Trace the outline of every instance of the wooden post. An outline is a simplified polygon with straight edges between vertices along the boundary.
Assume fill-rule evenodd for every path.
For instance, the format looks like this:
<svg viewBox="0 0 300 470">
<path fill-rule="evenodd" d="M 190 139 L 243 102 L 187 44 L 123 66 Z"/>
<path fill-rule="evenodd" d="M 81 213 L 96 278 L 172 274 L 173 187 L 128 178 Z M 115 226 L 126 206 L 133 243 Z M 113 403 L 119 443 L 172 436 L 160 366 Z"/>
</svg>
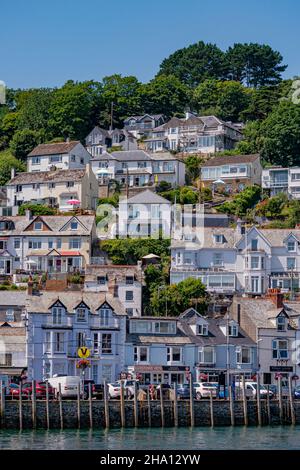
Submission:
<svg viewBox="0 0 300 470">
<path fill-rule="evenodd" d="M 178 427 L 178 411 L 177 394 L 177 386 L 176 382 L 174 382 L 173 387 L 174 398 L 173 401 L 174 419 L 174 426 L 177 427 Z"/>
<path fill-rule="evenodd" d="M 290 408 L 291 420 L 291 424 L 294 425 L 296 424 L 296 420 L 295 413 L 293 396 L 292 387 L 292 378 L 293 377 L 289 376 L 289 400 Z"/>
<path fill-rule="evenodd" d="M 278 390 L 279 406 L 280 424 L 284 423 L 283 422 L 283 411 L 282 394 L 282 382 L 281 377 L 278 377 Z"/>
<path fill-rule="evenodd" d="M 267 387 L 267 413 L 268 425 L 272 424 L 271 423 L 271 419 L 270 402 L 270 388 L 268 384 Z"/>
<path fill-rule="evenodd" d="M 192 375 L 190 372 L 189 376 L 190 392 L 190 426 L 193 427 L 194 427 L 195 422 L 194 415 L 194 403 L 193 388 Z"/>
<path fill-rule="evenodd" d="M 109 415 L 109 410 L 108 395 L 107 384 L 105 379 L 104 384 L 104 401 L 105 419 L 105 426 L 107 430 L 110 426 Z"/>
<path fill-rule="evenodd" d="M 23 417 L 22 402 L 23 404 L 22 395 L 22 383 L 21 381 L 19 388 L 19 429 L 22 430 L 23 428 Z"/>
<path fill-rule="evenodd" d="M 59 398 L 58 396 L 59 402 L 59 407 L 60 423 L 61 429 L 63 429 L 64 428 L 63 417 L 62 399 L 61 390 L 61 383 L 58 384 L 59 392 Z"/>
<path fill-rule="evenodd" d="M 32 397 L 31 395 L 32 401 L 32 417 L 33 429 L 36 429 L 36 381 L 34 380 L 32 380 Z"/>
<path fill-rule="evenodd" d="M 148 425 L 150 428 L 152 424 L 151 421 L 151 408 L 150 393 L 149 386 L 147 392 L 147 397 L 148 413 Z"/>
<path fill-rule="evenodd" d="M 164 427 L 165 425 L 164 407 L 164 403 L 163 392 L 162 383 L 161 382 L 160 393 L 160 400 L 161 416 L 161 426 Z"/>
<path fill-rule="evenodd" d="M 80 393 L 80 385 L 78 382 L 77 387 L 77 425 L 78 429 L 80 429 L 81 419 L 81 410 Z"/>
<path fill-rule="evenodd" d="M 46 382 L 46 423 L 47 429 L 50 429 L 50 422 L 49 405 L 49 384 L 47 380 Z"/>
<path fill-rule="evenodd" d="M 210 417 L 211 427 L 214 427 L 214 417 L 213 402 L 213 398 L 212 391 L 210 391 Z"/>
<path fill-rule="evenodd" d="M 138 382 L 134 381 L 134 399 L 133 397 L 134 403 L 134 423 L 135 427 L 138 427 L 139 423 L 138 422 L 138 409 L 137 392 L 137 383 Z"/>
<path fill-rule="evenodd" d="M 89 381 L 88 387 L 89 393 L 89 417 L 90 427 L 92 430 L 93 426 L 93 415 L 92 398 L 92 385 Z"/>
<path fill-rule="evenodd" d="M 125 411 L 124 394 L 124 382 L 125 381 L 121 380 L 120 385 L 120 407 L 121 423 L 121 427 L 125 427 Z"/>
<path fill-rule="evenodd" d="M 3 381 L 1 381 L 0 384 L 1 388 L 0 392 L 1 396 L 1 427 L 4 428 L 5 424 L 5 385 Z"/>
<path fill-rule="evenodd" d="M 245 426 L 248 426 L 248 416 L 247 399 L 245 385 L 245 377 L 243 373 L 242 380 L 242 392 L 243 406 L 244 422 Z"/>
<path fill-rule="evenodd" d="M 231 421 L 231 425 L 233 426 L 235 425 L 234 414 L 234 405 L 233 400 L 232 385 L 229 384 L 228 386 L 229 396 L 230 413 Z"/>
<path fill-rule="evenodd" d="M 257 411 L 258 425 L 261 426 L 262 424 L 261 406 L 260 386 L 260 375 L 261 374 L 257 373 L 257 387 L 256 391 L 257 407 Z"/>
</svg>

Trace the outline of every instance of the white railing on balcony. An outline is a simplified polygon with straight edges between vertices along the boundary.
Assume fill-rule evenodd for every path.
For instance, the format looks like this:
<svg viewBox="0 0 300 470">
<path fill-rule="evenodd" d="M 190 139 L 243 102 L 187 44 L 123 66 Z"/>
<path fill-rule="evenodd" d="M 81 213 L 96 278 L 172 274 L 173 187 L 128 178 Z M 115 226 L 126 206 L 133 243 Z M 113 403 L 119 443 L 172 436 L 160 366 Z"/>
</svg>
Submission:
<svg viewBox="0 0 300 470">
<path fill-rule="evenodd" d="M 63 328 L 69 328 L 73 326 L 73 321 L 71 317 L 66 317 L 62 318 L 59 322 L 54 319 L 52 315 L 46 315 L 43 320 L 42 325 L 42 327 L 51 328 L 58 328 L 56 329 Z"/>
<path fill-rule="evenodd" d="M 94 318 L 90 318 L 90 322 L 89 324 L 91 328 L 104 328 L 102 329 L 109 328 L 119 328 L 120 326 L 120 324 L 119 319 L 113 318 L 106 320 L 108 321 L 104 321 L 100 318 L 98 317 Z"/>
</svg>

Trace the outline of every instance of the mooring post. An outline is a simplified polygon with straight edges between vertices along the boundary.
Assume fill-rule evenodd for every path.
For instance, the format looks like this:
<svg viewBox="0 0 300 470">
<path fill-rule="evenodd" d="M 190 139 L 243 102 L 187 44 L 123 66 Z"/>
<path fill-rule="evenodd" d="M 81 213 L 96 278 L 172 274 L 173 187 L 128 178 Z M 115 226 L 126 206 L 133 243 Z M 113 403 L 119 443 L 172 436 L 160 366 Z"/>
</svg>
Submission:
<svg viewBox="0 0 300 470">
<path fill-rule="evenodd" d="M 242 393 L 243 405 L 244 423 L 245 426 L 248 426 L 248 414 L 247 401 L 245 385 L 245 377 L 243 373 L 242 380 Z"/>
<path fill-rule="evenodd" d="M 89 393 L 89 417 L 90 427 L 92 430 L 93 426 L 93 414 L 92 397 L 92 385 L 89 381 L 88 387 Z"/>
<path fill-rule="evenodd" d="M 22 381 L 19 386 L 19 429 L 22 430 L 23 428 L 23 409 L 22 405 L 23 401 L 22 396 Z"/>
<path fill-rule="evenodd" d="M 138 408 L 137 391 L 137 383 L 135 379 L 134 384 L 134 398 L 133 396 L 134 404 L 134 423 L 135 427 L 138 427 L 139 423 L 138 422 L 138 414 L 139 410 Z"/>
<path fill-rule="evenodd" d="M 271 423 L 271 419 L 270 402 L 270 388 L 268 384 L 267 386 L 267 398 L 266 402 L 267 406 L 267 415 L 268 425 L 272 424 Z"/>
<path fill-rule="evenodd" d="M 280 422 L 282 425 L 283 421 L 283 410 L 282 393 L 282 381 L 281 377 L 278 377 L 278 392 L 279 404 L 279 408 Z"/>
<path fill-rule="evenodd" d="M 163 389 L 162 384 L 161 382 L 160 391 L 160 400 L 161 416 L 161 427 L 164 427 L 165 425 L 165 421 L 164 408 L 164 404 Z"/>
<path fill-rule="evenodd" d="M 61 387 L 61 383 L 58 384 L 59 393 L 58 397 L 59 403 L 59 408 L 60 422 L 60 426 L 62 430 L 64 428 L 63 417 L 63 413 L 62 400 Z"/>
<path fill-rule="evenodd" d="M 261 402 L 260 385 L 260 375 L 261 374 L 257 373 L 257 386 L 256 390 L 257 408 L 257 413 L 258 425 L 261 426 L 262 424 L 261 406 Z"/>
<path fill-rule="evenodd" d="M 194 427 L 195 423 L 194 414 L 194 397 L 193 388 L 192 375 L 193 374 L 189 373 L 190 395 L 190 426 L 193 427 Z"/>
<path fill-rule="evenodd" d="M 34 380 L 32 380 L 32 392 L 31 396 L 32 400 L 32 419 L 33 429 L 36 429 L 36 381 Z"/>
<path fill-rule="evenodd" d="M 107 430 L 110 426 L 109 415 L 109 407 L 108 396 L 107 383 L 105 379 L 104 383 L 104 387 L 103 392 L 104 392 L 103 396 L 104 400 L 105 421 L 105 426 Z"/>
<path fill-rule="evenodd" d="M 210 421 L 211 427 L 214 427 L 214 418 L 213 401 L 213 395 L 211 390 L 210 392 Z"/>
<path fill-rule="evenodd" d="M 1 396 L 1 427 L 4 428 L 5 424 L 5 385 L 4 381 L 1 380 L 0 384 L 1 388 L 0 394 Z"/>
<path fill-rule="evenodd" d="M 49 405 L 49 384 L 47 380 L 46 382 L 46 425 L 47 429 L 50 429 L 50 422 Z"/>
<path fill-rule="evenodd" d="M 78 429 L 80 429 L 81 421 L 81 412 L 80 391 L 80 385 L 78 382 L 77 387 L 77 425 Z"/>
<path fill-rule="evenodd" d="M 173 395 L 174 393 L 173 402 L 174 420 L 174 426 L 177 427 L 178 427 L 178 411 L 177 394 L 177 384 L 178 383 L 174 382 L 173 387 Z"/>
<path fill-rule="evenodd" d="M 120 409 L 121 423 L 121 427 L 125 427 L 125 411 L 124 394 L 124 382 L 125 381 L 121 380 L 120 385 Z"/>
<path fill-rule="evenodd" d="M 294 402 L 293 398 L 292 383 L 292 378 L 293 377 L 289 376 L 289 402 L 290 406 L 291 422 L 292 425 L 295 425 L 296 421 L 295 416 Z"/>
<path fill-rule="evenodd" d="M 150 428 L 152 424 L 151 421 L 151 409 L 150 392 L 149 387 L 148 385 L 147 393 L 147 397 L 148 413 L 148 425 Z"/>
<path fill-rule="evenodd" d="M 233 394 L 232 391 L 232 385 L 229 384 L 228 387 L 229 393 L 229 397 L 230 413 L 231 425 L 233 426 L 235 425 L 234 412 Z"/>
</svg>

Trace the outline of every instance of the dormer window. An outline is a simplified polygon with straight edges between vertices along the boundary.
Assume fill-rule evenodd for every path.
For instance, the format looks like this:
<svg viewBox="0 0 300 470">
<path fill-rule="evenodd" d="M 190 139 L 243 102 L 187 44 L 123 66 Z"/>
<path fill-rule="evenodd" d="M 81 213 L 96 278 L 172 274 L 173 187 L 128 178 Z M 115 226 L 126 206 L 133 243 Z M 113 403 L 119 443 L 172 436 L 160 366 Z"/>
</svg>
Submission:
<svg viewBox="0 0 300 470">
<path fill-rule="evenodd" d="M 103 326 L 107 326 L 109 325 L 109 321 L 111 313 L 111 309 L 107 308 L 101 308 L 100 311 L 100 325 Z"/>
<path fill-rule="evenodd" d="M 228 326 L 228 332 L 229 336 L 233 337 L 237 337 L 238 335 L 238 326 L 233 324 Z"/>
<path fill-rule="evenodd" d="M 15 320 L 15 315 L 14 310 L 13 308 L 9 308 L 8 310 L 7 308 L 6 315 L 6 321 L 10 322 L 14 322 Z"/>
<path fill-rule="evenodd" d="M 42 222 L 38 221 L 39 222 L 34 222 L 34 230 L 37 231 L 41 231 L 42 229 Z"/>
<path fill-rule="evenodd" d="M 206 336 L 208 335 L 208 325 L 204 324 L 200 324 L 198 325 L 197 326 L 197 335 Z"/>
<path fill-rule="evenodd" d="M 78 228 L 78 222 L 76 221 L 72 221 L 70 225 L 71 230 L 77 230 Z"/>
<path fill-rule="evenodd" d="M 52 315 L 53 323 L 54 325 L 58 325 L 62 324 L 62 318 L 64 313 L 64 309 L 61 307 L 53 307 L 52 310 Z"/>
<path fill-rule="evenodd" d="M 86 322 L 87 320 L 87 309 L 85 308 L 79 307 L 81 308 L 77 308 L 76 312 L 76 316 L 77 322 Z"/>
<path fill-rule="evenodd" d="M 251 242 L 251 250 L 253 251 L 257 251 L 258 249 L 258 240 L 256 239 L 252 239 Z"/>
<path fill-rule="evenodd" d="M 289 242 L 288 240 L 287 249 L 290 252 L 295 252 L 296 250 L 296 245 L 295 240 L 290 240 Z"/>
<path fill-rule="evenodd" d="M 214 239 L 215 243 L 222 244 L 224 242 L 224 238 L 223 234 L 214 234 Z"/>
<path fill-rule="evenodd" d="M 277 317 L 277 331 L 286 331 L 286 317 L 283 315 L 281 315 Z"/>
</svg>

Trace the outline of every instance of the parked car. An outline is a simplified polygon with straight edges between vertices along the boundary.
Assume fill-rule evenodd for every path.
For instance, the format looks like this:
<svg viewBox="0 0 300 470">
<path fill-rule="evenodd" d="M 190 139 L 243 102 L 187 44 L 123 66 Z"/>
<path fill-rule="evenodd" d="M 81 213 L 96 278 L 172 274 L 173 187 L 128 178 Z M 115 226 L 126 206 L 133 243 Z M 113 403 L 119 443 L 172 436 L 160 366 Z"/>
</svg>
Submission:
<svg viewBox="0 0 300 470">
<path fill-rule="evenodd" d="M 56 377 L 48 378 L 48 382 L 54 390 L 54 395 L 57 399 L 59 395 L 59 383 L 61 387 L 61 398 L 76 398 L 78 393 L 78 386 L 81 392 L 81 382 L 80 377 L 76 376 L 54 376 Z"/>
<path fill-rule="evenodd" d="M 178 384 L 177 389 L 177 395 L 178 399 L 189 399 L 190 397 L 190 385 L 188 384 Z"/>
<path fill-rule="evenodd" d="M 123 381 L 124 391 L 124 396 L 130 399 L 134 397 L 134 387 L 135 381 L 137 385 L 137 389 L 139 388 L 139 384 L 137 381 L 131 380 L 125 380 Z M 116 382 L 108 384 L 108 394 L 109 398 L 120 398 L 121 394 L 121 381 L 116 381 Z"/>
<path fill-rule="evenodd" d="M 256 398 L 257 392 L 257 383 L 252 381 L 249 381 L 245 382 L 245 390 L 246 398 L 250 399 L 251 398 Z M 261 399 L 267 398 L 268 393 L 268 389 L 263 385 L 261 383 L 260 388 L 260 398 L 263 398 Z M 239 382 L 235 384 L 236 391 L 241 394 L 241 385 Z M 273 393 L 270 389 L 269 392 L 269 397 L 273 399 Z"/>
<path fill-rule="evenodd" d="M 36 397 L 37 399 L 41 399 L 46 398 L 46 382 L 39 381 L 37 382 L 36 383 Z M 32 384 L 32 382 L 25 382 L 22 386 L 22 396 L 24 395 L 28 397 L 28 398 L 31 397 L 33 389 Z M 53 398 L 54 396 L 54 389 L 49 384 L 48 388 L 49 398 Z"/>
<path fill-rule="evenodd" d="M 91 392 L 92 398 L 99 399 L 103 399 L 104 395 L 104 388 L 103 384 L 94 384 L 96 383 L 92 380 L 84 380 L 84 386 L 83 397 L 84 399 L 88 399 L 89 397 L 89 391 L 90 389 L 89 384 L 91 384 Z"/>
<path fill-rule="evenodd" d="M 20 387 L 18 384 L 14 383 L 10 383 L 9 385 L 5 387 L 6 392 L 6 396 L 9 398 L 19 398 L 20 392 Z M 24 397 L 24 394 L 23 395 Z"/>
<path fill-rule="evenodd" d="M 214 399 L 215 398 L 217 397 L 217 389 L 214 383 L 210 382 L 195 382 L 193 385 L 195 391 L 196 399 L 206 398 L 210 398 L 211 393 Z"/>
</svg>

